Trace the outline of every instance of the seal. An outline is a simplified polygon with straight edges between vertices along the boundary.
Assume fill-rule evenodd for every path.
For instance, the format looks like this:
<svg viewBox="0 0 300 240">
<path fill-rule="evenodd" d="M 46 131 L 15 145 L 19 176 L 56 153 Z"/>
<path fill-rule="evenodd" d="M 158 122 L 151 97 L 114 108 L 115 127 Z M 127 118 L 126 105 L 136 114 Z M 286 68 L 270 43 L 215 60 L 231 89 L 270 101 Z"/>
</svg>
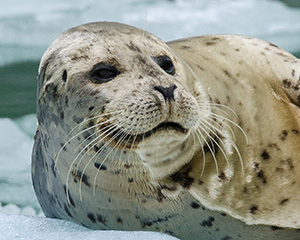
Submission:
<svg viewBox="0 0 300 240">
<path fill-rule="evenodd" d="M 65 32 L 54 41 L 42 58 L 39 73 L 37 112 L 38 124 L 32 156 L 32 175 L 34 188 L 42 209 L 47 217 L 66 219 L 94 229 L 141 230 L 165 232 L 184 240 L 199 239 L 271 239 L 298 239 L 300 224 L 299 214 L 300 136 L 299 116 L 300 96 L 300 61 L 296 58 L 273 44 L 260 40 L 243 36 L 221 35 L 195 37 L 166 43 L 155 36 L 140 29 L 119 23 L 99 22 L 76 27 Z"/>
</svg>

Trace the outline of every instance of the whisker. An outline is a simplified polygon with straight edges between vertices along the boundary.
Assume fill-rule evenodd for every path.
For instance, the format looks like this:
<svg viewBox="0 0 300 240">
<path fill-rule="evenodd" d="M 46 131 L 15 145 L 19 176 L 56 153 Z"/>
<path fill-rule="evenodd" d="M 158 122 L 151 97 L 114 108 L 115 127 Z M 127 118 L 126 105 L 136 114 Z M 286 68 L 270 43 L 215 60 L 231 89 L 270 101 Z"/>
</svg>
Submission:
<svg viewBox="0 0 300 240">
<path fill-rule="evenodd" d="M 92 161 L 95 157 L 101 154 L 104 149 L 122 133 L 123 132 L 119 131 L 117 133 L 112 136 L 114 137 L 112 137 L 96 152 L 92 158 L 90 158 L 83 169 L 79 184 L 79 191 L 80 199 L 82 202 L 81 188 L 82 190 L 82 182 L 83 176 L 87 168 Z M 110 135 L 117 129 L 125 125 L 125 122 L 120 125 L 119 122 L 117 125 L 113 125 L 109 132 L 108 133 L 104 133 L 106 134 L 104 138 L 106 138 Z M 111 149 L 111 150 L 105 157 L 101 164 L 101 167 L 107 159 L 110 154 L 114 148 Z M 94 180 L 93 190 L 95 193 L 95 182 Z M 98 172 L 98 170 L 96 173 L 97 176 Z M 97 144 L 93 145 L 96 146 Z"/>
<path fill-rule="evenodd" d="M 221 111 L 220 107 L 227 109 L 234 114 L 235 117 L 238 118 L 238 116 L 234 110 L 230 107 L 226 105 L 222 104 L 219 104 L 212 102 L 210 104 L 211 106 L 215 106 L 218 107 L 214 109 L 219 109 L 217 110 Z"/>
<path fill-rule="evenodd" d="M 99 139 L 103 139 L 101 137 L 104 135 L 108 132 L 114 129 L 114 125 L 111 125 L 109 129 L 102 133 L 94 139 L 78 153 L 72 162 L 69 169 L 68 174 L 67 172 L 66 183 L 67 195 L 68 203 L 70 200 L 68 194 L 69 184 L 69 180 L 71 172 L 71 170 L 77 160 L 81 154 L 89 148 L 95 141 L 96 143 Z M 86 154 L 86 152 L 81 158 L 78 164 L 76 171 L 78 171 L 79 165 L 83 158 Z M 83 173 L 82 172 L 81 178 L 83 177 Z M 96 144 L 92 146 L 94 147 Z"/>
<path fill-rule="evenodd" d="M 116 114 L 120 115 L 119 114 L 123 112 L 123 110 L 119 110 L 117 111 L 106 113 L 104 113 L 99 115 L 86 118 L 84 118 L 84 120 L 79 123 L 73 128 L 72 129 L 67 135 L 70 135 L 76 128 L 81 127 L 82 127 L 82 125 L 86 122 L 96 119 L 100 119 L 107 116 L 111 116 Z M 114 116 L 115 117 L 118 115 Z"/>
<path fill-rule="evenodd" d="M 102 160 L 100 165 L 97 170 L 96 174 L 94 178 L 93 189 L 93 193 L 95 196 L 96 187 L 96 183 L 98 175 L 98 172 L 99 174 L 101 168 L 104 164 L 108 157 L 114 149 L 114 154 L 112 158 L 113 160 L 115 157 L 115 155 L 118 150 L 118 148 L 126 137 L 127 137 L 128 134 L 126 134 L 122 132 L 121 134 L 122 134 L 117 143 L 106 156 L 104 160 Z M 100 150 L 94 155 L 98 155 L 102 152 L 99 152 Z M 119 137 L 117 136 L 116 136 L 114 137 Z"/>
<path fill-rule="evenodd" d="M 224 151 L 222 148 L 214 138 L 211 138 L 214 143 L 215 143 L 222 153 L 225 159 L 228 166 L 229 166 L 229 160 L 228 156 Z M 204 129 L 206 128 L 210 128 L 208 127 L 212 126 L 210 123 L 203 119 L 201 124 L 205 127 L 201 129 L 207 134 L 208 135 L 210 134 Z M 222 139 L 213 131 L 210 132 L 221 142 L 224 147 L 225 147 L 225 146 Z"/>
<path fill-rule="evenodd" d="M 215 118 L 223 119 L 229 122 L 239 129 L 243 134 L 246 140 L 247 145 L 248 143 L 248 138 L 246 133 L 245 132 L 238 124 L 231 120 L 223 116 L 213 113 L 211 113 L 211 115 L 217 117 Z"/>
<path fill-rule="evenodd" d="M 111 123 L 111 124 L 104 128 L 102 130 L 106 128 L 107 129 L 103 132 L 93 140 L 84 148 L 79 152 L 75 159 L 81 155 L 84 151 L 88 149 L 89 145 L 90 147 L 92 143 L 96 142 L 90 149 L 94 148 L 98 143 L 99 138 L 100 139 L 104 139 L 102 137 L 103 135 L 105 139 L 105 136 L 110 135 L 110 132 L 113 132 L 115 129 L 115 123 Z M 78 171 L 79 166 L 82 160 L 87 153 L 87 150 L 85 154 L 83 154 L 83 155 L 78 163 L 77 169 L 76 170 Z M 99 134 L 99 132 L 96 132 L 90 136 L 94 136 L 95 134 Z M 78 150 L 78 146 L 77 149 L 75 150 Z"/>
<path fill-rule="evenodd" d="M 60 149 L 55 158 L 55 167 L 57 166 L 57 162 L 61 153 L 63 150 L 69 143 L 80 135 L 90 130 L 108 122 L 113 120 L 115 119 L 109 119 L 104 122 L 94 125 L 83 130 L 76 134 L 67 141 L 66 142 Z"/>
<path fill-rule="evenodd" d="M 242 171 L 244 171 L 243 162 L 243 160 L 240 153 L 238 148 L 235 143 L 231 138 L 228 138 L 228 139 L 231 144 L 231 145 L 235 150 L 238 155 L 240 162 Z M 220 134 L 224 136 L 224 133 L 219 129 L 207 121 L 208 120 L 202 119 L 202 121 L 209 125 L 209 126 Z M 219 118 L 220 117 L 221 119 L 226 121 L 227 119 L 221 116 L 215 114 L 216 119 L 219 120 L 221 120 L 217 118 Z M 225 125 L 233 132 L 231 128 L 228 124 Z M 216 122 L 217 125 L 221 128 L 223 128 L 220 124 Z M 222 142 L 223 146 L 225 147 L 223 140 Z M 240 127 L 239 129 L 241 129 Z M 236 127 L 236 124 L 235 125 Z"/>
<path fill-rule="evenodd" d="M 97 132 L 96 130 L 93 134 L 89 135 L 89 137 L 82 141 L 77 147 L 75 151 L 76 152 L 77 152 L 79 148 L 83 145 L 84 145 L 84 143 L 90 140 L 92 136 L 93 137 L 95 135 L 99 134 L 98 130 Z M 104 130 L 108 130 L 108 128 L 109 128 L 115 124 L 116 123 L 111 123 L 105 126 L 106 127 L 101 128 L 102 133 L 103 131 Z M 103 124 L 96 124 L 95 127 L 101 126 Z M 106 131 L 103 132 L 106 133 Z"/>
<path fill-rule="evenodd" d="M 214 110 L 221 112 L 229 117 L 231 116 L 229 113 L 224 110 L 219 108 L 220 107 L 212 106 L 211 105 L 211 109 Z"/>
<path fill-rule="evenodd" d="M 202 134 L 197 131 L 195 131 L 196 136 L 198 140 L 199 141 L 201 146 L 202 146 L 201 149 L 202 149 L 203 161 L 202 167 L 201 176 L 203 176 L 206 162 L 206 158 L 205 154 L 204 147 L 200 138 L 201 137 L 203 140 L 203 136 Z M 198 135 L 200 134 L 200 136 Z"/>
<path fill-rule="evenodd" d="M 219 176 L 219 173 L 217 160 L 214 153 L 212 149 L 208 143 L 206 139 L 202 134 L 200 130 L 197 129 L 196 131 L 200 134 L 201 138 L 203 139 L 206 144 L 206 145 L 211 153 L 214 160 L 214 161 L 216 168 L 217 176 Z M 210 138 L 211 138 L 209 135 L 207 136 Z"/>
</svg>

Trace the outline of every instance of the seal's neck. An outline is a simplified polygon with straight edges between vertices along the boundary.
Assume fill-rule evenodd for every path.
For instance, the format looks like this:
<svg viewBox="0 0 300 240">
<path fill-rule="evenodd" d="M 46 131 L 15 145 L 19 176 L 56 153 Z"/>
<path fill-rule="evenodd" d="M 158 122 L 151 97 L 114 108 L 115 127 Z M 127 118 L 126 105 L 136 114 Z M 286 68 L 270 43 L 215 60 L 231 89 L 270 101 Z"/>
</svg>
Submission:
<svg viewBox="0 0 300 240">
<path fill-rule="evenodd" d="M 154 180 L 165 178 L 173 174 L 186 164 L 191 160 L 196 150 L 196 146 L 193 142 L 191 135 L 182 141 L 172 141 L 166 140 L 165 143 L 147 144 L 141 147 L 137 148 L 136 152 L 137 152 L 143 163 L 149 170 L 152 179 L 156 179 Z"/>
</svg>

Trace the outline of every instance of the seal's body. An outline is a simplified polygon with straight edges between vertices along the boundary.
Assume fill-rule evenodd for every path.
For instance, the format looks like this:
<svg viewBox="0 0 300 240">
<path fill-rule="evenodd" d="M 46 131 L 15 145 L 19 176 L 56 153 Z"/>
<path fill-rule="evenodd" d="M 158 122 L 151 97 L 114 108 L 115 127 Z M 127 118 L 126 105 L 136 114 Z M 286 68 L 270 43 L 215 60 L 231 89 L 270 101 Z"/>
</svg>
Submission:
<svg viewBox="0 0 300 240">
<path fill-rule="evenodd" d="M 297 239 L 299 232 L 290 228 L 300 228 L 299 181 L 300 135 L 299 131 L 300 61 L 272 44 L 256 39 L 230 35 L 208 36 L 180 40 L 166 44 L 156 37 L 139 29 L 116 23 L 92 23 L 69 30 L 60 36 L 45 53 L 41 62 L 38 96 L 38 126 L 33 153 L 32 175 L 35 190 L 46 216 L 67 219 L 95 229 L 143 230 L 162 231 L 183 239 L 197 239 L 201 238 L 226 239 L 281 238 Z"/>
</svg>

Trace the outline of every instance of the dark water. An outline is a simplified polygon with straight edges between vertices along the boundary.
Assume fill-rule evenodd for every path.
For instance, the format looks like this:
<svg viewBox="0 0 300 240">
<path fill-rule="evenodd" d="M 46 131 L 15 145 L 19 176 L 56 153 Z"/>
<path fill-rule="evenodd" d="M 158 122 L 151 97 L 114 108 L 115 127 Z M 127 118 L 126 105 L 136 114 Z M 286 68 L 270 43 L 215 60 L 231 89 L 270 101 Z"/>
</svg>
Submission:
<svg viewBox="0 0 300 240">
<path fill-rule="evenodd" d="M 0 118 L 6 117 L 15 118 L 22 116 L 27 114 L 34 113 L 36 108 L 36 88 L 37 84 L 38 62 L 23 62 L 21 63 L 16 63 L 0 67 Z"/>
<path fill-rule="evenodd" d="M 0 118 L 6 117 L 13 118 L 17 118 L 31 113 L 35 113 L 36 105 L 36 94 L 37 78 L 38 68 L 39 62 L 23 62 L 19 63 L 16 63 L 0 67 Z M 298 53 L 293 53 L 299 58 L 300 56 L 300 52 Z"/>
</svg>

